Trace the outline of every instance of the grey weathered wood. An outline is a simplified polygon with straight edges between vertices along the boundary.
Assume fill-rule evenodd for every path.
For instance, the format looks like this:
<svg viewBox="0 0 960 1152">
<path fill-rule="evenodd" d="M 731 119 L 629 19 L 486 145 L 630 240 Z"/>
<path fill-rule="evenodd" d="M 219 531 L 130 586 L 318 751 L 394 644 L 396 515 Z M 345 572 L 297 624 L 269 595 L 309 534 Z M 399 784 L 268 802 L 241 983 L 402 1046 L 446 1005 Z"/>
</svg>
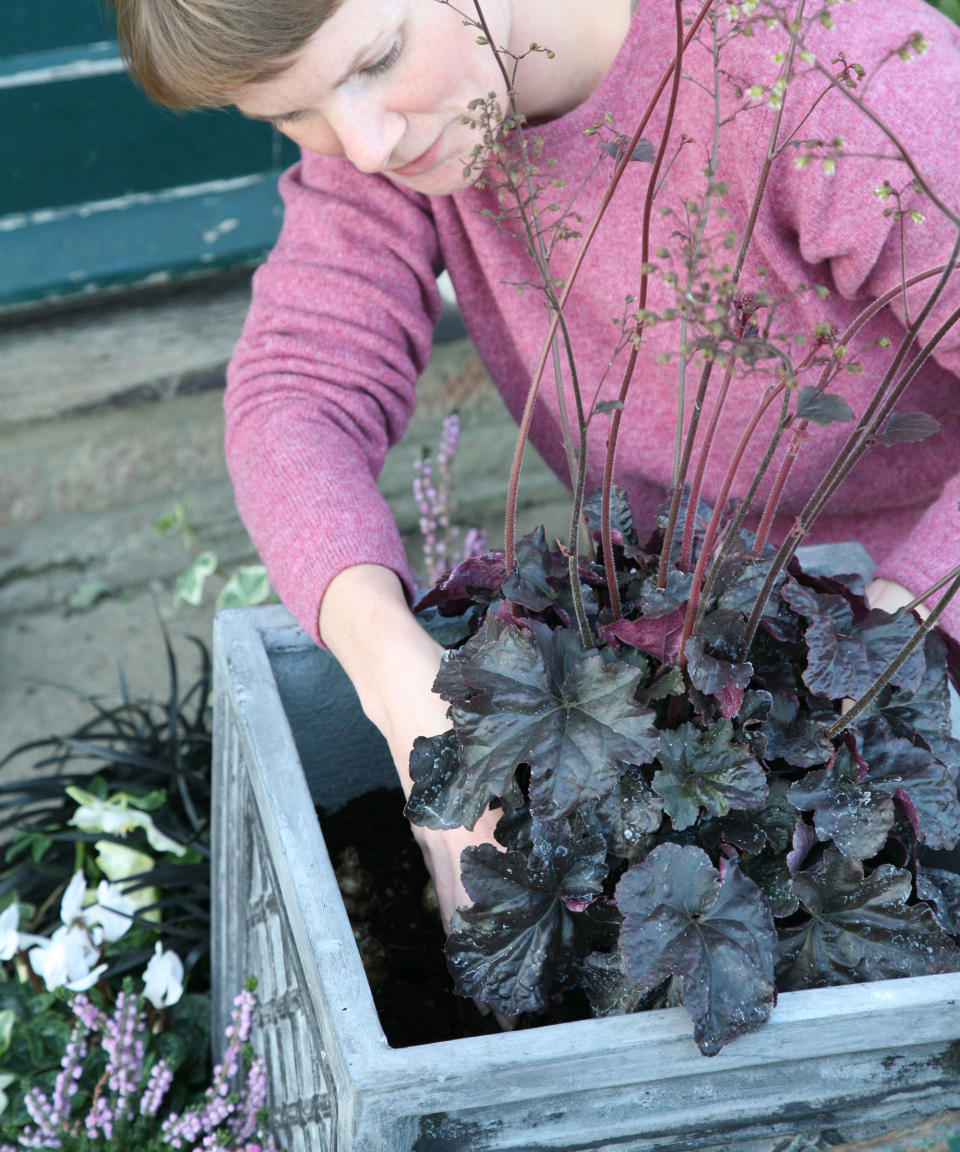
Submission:
<svg viewBox="0 0 960 1152">
<path fill-rule="evenodd" d="M 768 1026 L 705 1060 L 692 1041 L 690 1021 L 681 1008 L 393 1050 L 382 1033 L 313 807 L 315 802 L 336 806 L 369 781 L 390 780 L 392 770 L 381 738 L 363 720 L 351 688 L 332 657 L 315 649 L 280 607 L 221 613 L 215 629 L 216 694 L 213 965 L 215 1027 L 224 1024 L 231 997 L 251 972 L 261 980 L 262 1014 L 258 1041 L 268 1056 L 276 1134 L 289 1152 L 527 1152 L 543 1149 L 579 1152 L 599 1148 L 629 1152 L 768 1152 L 825 1147 L 820 1138 L 855 1140 L 960 1104 L 960 973 L 784 994 Z"/>
</svg>

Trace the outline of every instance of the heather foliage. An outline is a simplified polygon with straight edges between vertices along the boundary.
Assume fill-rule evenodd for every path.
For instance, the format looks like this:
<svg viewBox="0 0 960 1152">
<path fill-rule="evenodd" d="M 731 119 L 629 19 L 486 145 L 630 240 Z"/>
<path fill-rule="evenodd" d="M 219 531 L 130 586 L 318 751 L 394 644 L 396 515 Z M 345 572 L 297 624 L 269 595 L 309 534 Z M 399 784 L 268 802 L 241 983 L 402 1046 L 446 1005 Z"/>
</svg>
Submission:
<svg viewBox="0 0 960 1152">
<path fill-rule="evenodd" d="M 508 1015 L 542 1010 L 557 993 L 580 986 L 598 1014 L 683 1003 L 704 1055 L 766 1022 L 779 991 L 960 970 L 960 883 L 932 853 L 955 849 L 960 838 L 959 743 L 951 736 L 946 643 L 934 626 L 960 582 L 960 566 L 922 593 L 933 609 L 922 625 L 909 606 L 893 614 L 868 606 L 860 576 L 805 572 L 795 555 L 831 496 L 863 455 L 937 435 L 936 420 L 895 406 L 960 316 L 943 305 L 960 255 L 960 214 L 924 178 L 895 134 L 872 116 L 884 147 L 876 162 L 899 177 L 866 188 L 866 201 L 899 229 L 902 269 L 912 251 L 908 232 L 935 217 L 955 240 L 944 261 L 907 275 L 839 332 L 825 311 L 807 332 L 782 331 L 790 300 L 829 300 L 827 283 L 776 289 L 749 260 L 755 225 L 779 164 L 829 180 L 845 167 L 844 140 L 806 137 L 825 99 L 870 116 L 866 95 L 881 71 L 921 67 L 931 44 L 912 29 L 870 72 L 833 40 L 828 55 L 811 50 L 835 25 L 833 4 L 765 0 L 684 6 L 676 0 L 676 54 L 638 125 L 616 125 L 615 110 L 591 128 L 598 155 L 592 175 L 609 181 L 592 220 L 517 109 L 480 98 L 470 116 L 482 135 L 470 171 L 498 195 L 492 224 L 526 246 L 531 278 L 515 287 L 535 294 L 550 323 L 523 415 L 508 495 L 504 551 L 466 560 L 441 578 L 422 606 L 458 624 L 434 688 L 448 703 L 453 732 L 417 741 L 411 760 L 410 819 L 431 828 L 473 827 L 488 805 L 502 812 L 494 845 L 466 849 L 461 868 L 472 905 L 454 916 L 446 952 L 457 990 Z M 636 211 L 642 261 L 625 271 L 624 314 L 614 318 L 608 370 L 622 378 L 613 400 L 585 393 L 564 312 L 586 252 L 629 165 L 650 167 L 646 198 Z M 678 404 L 673 488 L 655 523 L 639 526 L 614 480 L 620 415 L 644 388 L 638 368 L 647 342 L 675 332 L 674 348 L 657 361 L 676 368 Z M 574 496 L 569 535 L 552 547 L 541 531 L 516 535 L 517 485 L 538 389 L 553 366 Z M 677 205 L 669 192 L 670 167 L 690 143 L 673 123 L 688 51 L 712 61 L 713 77 L 696 81 L 715 102 L 715 135 L 704 159 L 702 196 Z M 724 126 L 744 115 L 768 142 L 742 232 L 729 229 L 722 172 Z M 839 453 L 781 541 L 773 527 L 793 462 L 806 441 L 837 424 L 851 429 Z M 711 504 L 704 499 L 706 463 L 719 430 L 733 415 L 738 379 L 760 372 L 766 382 Z M 762 37 L 775 67 L 763 77 L 743 79 L 725 64 L 729 50 Z M 464 16 L 496 56 L 509 94 L 525 59 L 497 48 L 477 2 Z M 588 430 L 604 427 L 603 491 L 585 493 Z M 900 339 L 868 337 L 870 321 L 912 292 Z M 843 395 L 850 377 L 868 375 L 872 393 L 860 412 Z M 560 278 L 550 263 L 562 243 L 577 247 Z M 790 104 L 797 79 L 814 97 L 812 108 Z M 921 327 L 940 307 L 940 318 L 919 347 Z M 740 467 L 759 444 L 757 470 Z"/>
</svg>

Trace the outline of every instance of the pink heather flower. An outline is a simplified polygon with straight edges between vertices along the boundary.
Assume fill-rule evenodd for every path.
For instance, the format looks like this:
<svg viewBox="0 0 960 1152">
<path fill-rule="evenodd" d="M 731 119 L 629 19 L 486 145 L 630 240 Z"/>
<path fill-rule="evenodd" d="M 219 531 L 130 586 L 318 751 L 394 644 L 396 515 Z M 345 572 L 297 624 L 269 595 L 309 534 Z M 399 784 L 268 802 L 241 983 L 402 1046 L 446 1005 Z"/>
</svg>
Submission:
<svg viewBox="0 0 960 1152">
<path fill-rule="evenodd" d="M 151 1069 L 147 1084 L 141 1099 L 139 1110 L 141 1115 L 155 1116 L 173 1080 L 173 1071 L 167 1064 L 165 1060 L 161 1059 L 155 1063 Z"/>
</svg>

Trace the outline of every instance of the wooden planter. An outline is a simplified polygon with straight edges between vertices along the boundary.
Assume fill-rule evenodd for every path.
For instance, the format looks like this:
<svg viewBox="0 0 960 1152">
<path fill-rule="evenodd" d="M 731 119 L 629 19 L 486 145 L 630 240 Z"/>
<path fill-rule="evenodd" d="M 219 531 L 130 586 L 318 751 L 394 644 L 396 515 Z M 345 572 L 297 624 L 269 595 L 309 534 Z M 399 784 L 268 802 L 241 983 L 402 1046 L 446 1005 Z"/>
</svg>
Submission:
<svg viewBox="0 0 960 1152">
<path fill-rule="evenodd" d="M 645 1152 L 795 1152 L 868 1136 L 941 1110 L 960 1107 L 960 973 L 784 994 L 765 1030 L 737 1040 L 710 1060 L 699 1054 L 682 1008 L 392 1050 L 383 1035 L 314 810 L 315 801 L 331 809 L 394 777 L 384 743 L 362 715 L 352 689 L 333 658 L 317 649 L 281 607 L 225 611 L 215 625 L 215 718 L 213 864 L 213 970 L 215 1035 L 226 1022 L 232 997 L 251 973 L 258 977 L 261 1008 L 257 1043 L 269 1063 L 271 1116 L 278 1141 L 289 1152 L 528 1152 L 535 1150 Z"/>
</svg>

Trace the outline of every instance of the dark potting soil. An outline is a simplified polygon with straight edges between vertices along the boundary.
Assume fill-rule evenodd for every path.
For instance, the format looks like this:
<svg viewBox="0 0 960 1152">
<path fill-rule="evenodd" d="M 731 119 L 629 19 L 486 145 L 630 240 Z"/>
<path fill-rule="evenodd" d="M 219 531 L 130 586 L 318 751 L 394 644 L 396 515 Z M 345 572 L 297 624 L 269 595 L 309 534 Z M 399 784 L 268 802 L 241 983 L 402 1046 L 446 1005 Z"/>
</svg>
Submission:
<svg viewBox="0 0 960 1152">
<path fill-rule="evenodd" d="M 444 935 L 438 913 L 423 902 L 429 877 L 403 810 L 403 796 L 400 789 L 377 789 L 350 802 L 334 813 L 318 812 L 326 844 L 338 874 L 383 1030 L 392 1048 L 499 1032 L 499 1026 L 492 1015 L 483 1016 L 474 1003 L 455 994 L 444 956 Z M 544 1015 L 521 1017 L 518 1028 L 583 1018 L 591 1014 L 583 997 L 568 994 Z"/>
</svg>

